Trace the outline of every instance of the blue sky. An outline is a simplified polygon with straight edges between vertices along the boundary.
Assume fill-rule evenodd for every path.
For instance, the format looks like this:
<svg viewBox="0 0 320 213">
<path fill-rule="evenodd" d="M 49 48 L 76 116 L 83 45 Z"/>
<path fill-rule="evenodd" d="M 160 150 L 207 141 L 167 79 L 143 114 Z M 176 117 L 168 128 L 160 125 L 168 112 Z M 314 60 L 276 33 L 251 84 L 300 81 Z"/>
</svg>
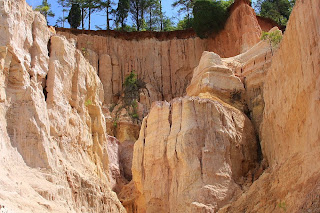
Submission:
<svg viewBox="0 0 320 213">
<path fill-rule="evenodd" d="M 172 8 L 171 5 L 173 1 L 174 0 L 162 0 L 162 3 L 163 9 L 167 17 L 168 16 L 176 24 L 178 20 L 183 18 L 183 14 L 178 15 L 177 9 Z M 104 29 L 106 28 L 106 18 L 103 13 L 99 12 L 101 13 L 94 13 L 91 18 L 91 29 L 93 30 L 97 29 L 95 27 L 96 25 Z M 53 27 L 56 23 L 56 20 L 60 17 L 62 17 L 62 9 L 57 2 L 57 0 L 48 0 L 48 3 L 51 4 L 53 12 L 55 13 L 55 17 L 54 18 L 50 17 L 48 19 L 49 25 L 53 25 Z M 42 0 L 26 0 L 28 4 L 32 6 L 34 8 L 42 3 Z M 85 23 L 85 28 L 88 29 L 88 21 L 86 18 Z M 65 23 L 65 27 L 68 28 L 69 26 L 68 22 L 66 21 Z M 131 22 L 131 18 L 129 16 L 127 21 Z M 67 14 L 65 12 L 65 16 L 68 16 L 68 11 Z M 254 3 L 257 0 L 253 0 Z M 117 0 L 114 1 L 117 3 Z M 116 8 L 116 4 L 114 7 Z"/>
<path fill-rule="evenodd" d="M 184 15 L 179 15 L 176 9 L 174 10 L 171 6 L 173 0 L 162 0 L 163 9 L 168 17 L 171 17 L 172 21 L 177 22 L 177 20 L 183 16 Z M 97 25 L 105 30 L 106 26 L 106 18 L 103 13 L 94 13 L 91 18 L 91 29 L 95 31 L 95 25 Z M 51 4 L 52 9 L 55 14 L 54 18 L 49 17 L 48 19 L 49 25 L 54 25 L 56 24 L 56 20 L 60 17 L 62 17 L 62 9 L 57 2 L 57 0 L 48 0 L 48 3 Z M 42 3 L 42 0 L 26 0 L 26 2 L 34 8 Z M 88 20 L 85 20 L 85 27 L 87 30 L 88 26 Z M 66 20 L 65 25 L 65 27 L 69 27 L 69 25 Z M 131 21 L 130 17 L 128 17 L 128 21 Z M 116 8 L 116 4 L 114 7 Z M 65 14 L 65 16 L 67 15 L 69 14 Z"/>
</svg>

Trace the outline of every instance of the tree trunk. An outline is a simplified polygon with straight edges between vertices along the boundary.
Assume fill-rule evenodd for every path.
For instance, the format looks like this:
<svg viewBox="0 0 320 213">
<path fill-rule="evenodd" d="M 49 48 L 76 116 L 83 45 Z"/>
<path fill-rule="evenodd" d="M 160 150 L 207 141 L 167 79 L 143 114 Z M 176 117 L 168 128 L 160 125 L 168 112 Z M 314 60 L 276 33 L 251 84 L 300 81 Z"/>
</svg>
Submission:
<svg viewBox="0 0 320 213">
<path fill-rule="evenodd" d="M 190 19 L 189 8 L 187 8 L 187 28 L 190 28 Z"/>
<path fill-rule="evenodd" d="M 150 31 L 152 31 L 152 10 L 151 12 L 152 9 L 150 5 Z"/>
<path fill-rule="evenodd" d="M 81 10 L 82 8 L 81 20 L 82 18 L 81 22 L 82 20 L 82 31 L 84 28 L 84 9 L 82 6 Z"/>
<path fill-rule="evenodd" d="M 123 31 L 124 29 L 124 19 L 121 19 L 121 27 Z"/>
<path fill-rule="evenodd" d="M 107 24 L 107 30 L 110 30 L 110 25 L 109 12 L 109 7 L 106 8 Z"/>
<path fill-rule="evenodd" d="M 140 25 L 139 12 L 139 6 L 137 6 L 136 15 L 136 21 L 137 27 L 137 31 L 140 31 Z"/>
<path fill-rule="evenodd" d="M 160 0 L 160 30 L 163 31 L 163 20 L 162 7 L 162 1 Z"/>
<path fill-rule="evenodd" d="M 89 18 L 88 16 L 89 20 L 89 27 L 88 28 L 90 31 L 91 27 L 91 8 L 89 8 L 89 13 L 88 14 Z"/>
</svg>

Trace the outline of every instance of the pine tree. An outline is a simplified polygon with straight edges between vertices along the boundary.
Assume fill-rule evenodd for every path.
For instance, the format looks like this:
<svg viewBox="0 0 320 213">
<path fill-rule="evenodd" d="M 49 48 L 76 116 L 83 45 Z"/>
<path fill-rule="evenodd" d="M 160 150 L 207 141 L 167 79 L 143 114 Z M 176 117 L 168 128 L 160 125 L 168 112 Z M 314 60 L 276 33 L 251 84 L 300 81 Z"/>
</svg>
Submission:
<svg viewBox="0 0 320 213">
<path fill-rule="evenodd" d="M 64 28 L 64 24 L 66 20 L 65 13 L 65 12 L 69 11 L 67 9 L 70 5 L 68 1 L 69 0 L 58 0 L 58 4 L 62 7 L 62 18 L 60 17 L 57 21 L 57 23 L 62 23 L 62 27 Z"/>
<path fill-rule="evenodd" d="M 48 24 L 48 16 L 52 17 L 56 16 L 55 15 L 50 8 L 52 7 L 50 6 L 52 5 L 48 4 L 47 0 L 43 0 L 41 5 L 37 6 L 35 10 L 40 12 L 43 16 L 44 15 L 47 21 Z"/>
<path fill-rule="evenodd" d="M 93 12 L 97 10 L 101 10 L 102 6 L 102 1 L 98 0 L 85 0 L 83 1 L 84 5 L 85 6 L 83 7 L 88 9 L 88 21 L 89 19 L 88 27 L 89 31 L 91 28 L 91 16 Z"/>
<path fill-rule="evenodd" d="M 110 22 L 112 19 L 112 15 L 116 14 L 115 13 L 115 9 L 114 11 L 113 6 L 115 5 L 113 1 L 111 0 L 100 0 L 99 6 L 100 4 L 100 10 L 104 10 L 106 15 L 106 26 L 107 30 L 110 30 Z"/>
<path fill-rule="evenodd" d="M 187 16 L 187 21 L 186 25 L 189 26 L 191 26 L 192 10 L 192 9 L 194 5 L 194 1 L 192 0 L 176 0 L 172 3 L 172 7 L 179 7 L 179 8 L 178 12 L 181 13 L 187 13 L 186 18 Z"/>
<path fill-rule="evenodd" d="M 123 30 L 125 27 L 125 22 L 128 16 L 128 14 L 130 7 L 130 0 L 119 0 L 118 3 L 118 5 L 116 11 L 116 22 L 117 24 L 121 24 L 121 29 Z"/>
<path fill-rule="evenodd" d="M 134 23 L 135 23 L 138 32 L 139 31 L 144 27 L 145 22 L 144 18 L 146 10 L 148 6 L 148 0 L 130 0 L 130 7 L 129 11 L 132 17 Z"/>
<path fill-rule="evenodd" d="M 158 30 L 162 27 L 160 27 L 161 23 L 161 6 L 159 0 L 148 0 L 147 11 L 148 11 L 148 15 L 147 24 L 150 31 L 154 30 Z"/>
</svg>

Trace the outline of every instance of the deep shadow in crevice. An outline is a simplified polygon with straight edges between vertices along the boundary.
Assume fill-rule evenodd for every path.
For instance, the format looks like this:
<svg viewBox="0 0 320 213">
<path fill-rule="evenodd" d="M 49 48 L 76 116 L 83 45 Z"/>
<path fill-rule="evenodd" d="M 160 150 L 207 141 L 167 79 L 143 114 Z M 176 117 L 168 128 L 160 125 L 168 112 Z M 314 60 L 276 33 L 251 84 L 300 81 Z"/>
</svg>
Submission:
<svg viewBox="0 0 320 213">
<path fill-rule="evenodd" d="M 48 41 L 47 46 L 48 53 L 48 57 L 50 57 L 51 45 L 51 37 Z"/>
<path fill-rule="evenodd" d="M 48 93 L 46 87 L 47 89 L 47 84 L 46 86 L 47 82 L 48 75 L 47 74 L 44 80 L 43 78 L 43 83 L 42 84 L 43 88 L 43 92 L 45 99 L 46 102 L 47 100 L 47 95 Z"/>
</svg>

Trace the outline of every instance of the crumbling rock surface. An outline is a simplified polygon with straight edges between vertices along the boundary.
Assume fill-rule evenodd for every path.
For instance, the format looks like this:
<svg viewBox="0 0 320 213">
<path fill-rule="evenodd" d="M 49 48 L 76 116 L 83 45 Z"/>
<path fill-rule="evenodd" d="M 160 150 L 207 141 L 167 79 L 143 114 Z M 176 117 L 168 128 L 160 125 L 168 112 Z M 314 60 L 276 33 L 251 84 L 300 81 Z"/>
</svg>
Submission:
<svg viewBox="0 0 320 213">
<path fill-rule="evenodd" d="M 243 105 L 241 101 L 243 95 L 245 90 L 242 82 L 234 73 L 231 69 L 224 65 L 219 55 L 212 52 L 204 52 L 198 65 L 195 69 L 193 73 L 193 77 L 190 84 L 187 88 L 187 95 L 192 96 L 198 96 L 202 93 L 210 93 L 227 103 L 231 104 L 243 111 Z"/>
<path fill-rule="evenodd" d="M 194 97 L 176 98 L 170 102 L 155 102 L 148 116 L 144 119 L 138 140 L 135 144 L 132 170 L 134 183 L 140 196 L 135 199 L 138 212 L 200 212 L 209 211 L 213 212 L 229 202 L 233 197 L 241 193 L 240 185 L 246 183 L 245 176 L 254 167 L 257 157 L 257 146 L 254 130 L 249 119 L 241 112 L 233 107 L 218 101 Z"/>
<path fill-rule="evenodd" d="M 126 212 L 114 193 L 110 190 L 109 159 L 107 149 L 108 139 L 106 134 L 105 121 L 101 108 L 104 96 L 102 84 L 94 69 L 75 46 L 64 38 L 55 35 L 47 27 L 45 18 L 37 12 L 33 12 L 31 7 L 23 0 L 0 0 L 0 24 L 1 34 L 0 47 L 0 153 L 0 205 L 5 207 L 9 212 Z"/>
<path fill-rule="evenodd" d="M 224 65 L 228 67 L 232 70 L 235 75 L 239 77 L 244 85 L 245 92 L 241 94 L 241 102 L 247 106 L 248 114 L 255 127 L 257 135 L 261 136 L 260 127 L 262 120 L 264 109 L 264 103 L 263 92 L 265 77 L 270 67 L 273 55 L 273 52 L 277 51 L 277 48 L 273 47 L 266 41 L 261 41 L 248 50 L 248 51 L 234 57 L 226 58 L 222 59 Z M 275 27 L 269 31 L 274 31 L 279 29 Z"/>
<path fill-rule="evenodd" d="M 320 67 L 319 54 L 320 24 L 319 20 L 320 4 L 319 0 L 298 0 L 291 15 L 279 49 L 272 59 L 271 66 L 265 78 L 263 95 L 265 104 L 265 108 L 261 128 L 261 145 L 264 156 L 270 166 L 245 194 L 221 212 L 235 212 L 239 211 L 254 212 L 319 212 L 319 177 L 320 160 L 319 137 L 320 127 L 318 122 L 320 118 L 319 103 L 319 75 Z"/>
</svg>

